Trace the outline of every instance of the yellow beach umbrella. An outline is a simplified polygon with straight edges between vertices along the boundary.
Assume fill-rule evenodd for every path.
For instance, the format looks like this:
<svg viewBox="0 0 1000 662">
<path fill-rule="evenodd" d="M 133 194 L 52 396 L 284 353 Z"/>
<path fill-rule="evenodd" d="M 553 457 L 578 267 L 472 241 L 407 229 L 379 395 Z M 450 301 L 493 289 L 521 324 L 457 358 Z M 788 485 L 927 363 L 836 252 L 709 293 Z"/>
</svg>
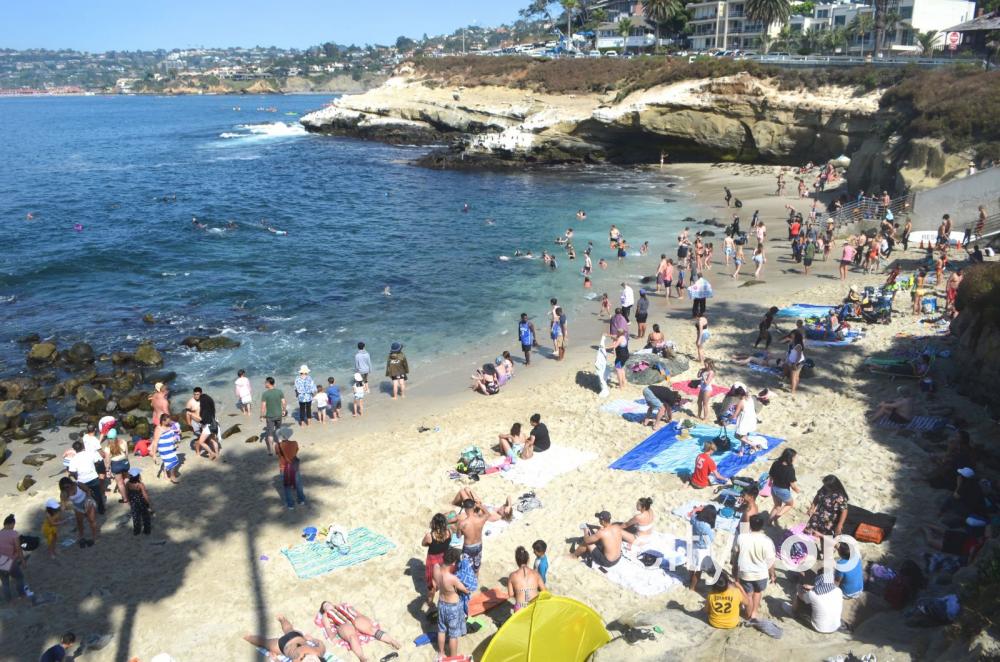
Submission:
<svg viewBox="0 0 1000 662">
<path fill-rule="evenodd" d="M 526 607 L 513 614 L 492 638 L 483 655 L 481 662 L 583 662 L 595 651 L 609 642 L 610 637 L 599 614 L 585 604 L 570 598 L 543 592 Z"/>
</svg>

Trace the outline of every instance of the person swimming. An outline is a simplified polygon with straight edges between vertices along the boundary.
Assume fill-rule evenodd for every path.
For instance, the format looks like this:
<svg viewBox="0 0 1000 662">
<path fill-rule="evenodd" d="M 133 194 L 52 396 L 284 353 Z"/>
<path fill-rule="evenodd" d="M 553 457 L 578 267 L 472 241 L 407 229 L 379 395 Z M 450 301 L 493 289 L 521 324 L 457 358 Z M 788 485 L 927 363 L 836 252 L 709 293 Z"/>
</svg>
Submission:
<svg viewBox="0 0 1000 662">
<path fill-rule="evenodd" d="M 75 223 L 73 227 L 73 229 L 77 232 L 81 232 L 85 229 L 83 225 L 79 223 Z"/>
<path fill-rule="evenodd" d="M 470 205 L 467 203 L 466 202 L 463 206 L 462 211 L 464 213 L 466 213 L 470 211 Z"/>
<path fill-rule="evenodd" d="M 383 295 L 387 297 L 392 297 L 390 285 L 386 285 L 383 291 Z"/>
<path fill-rule="evenodd" d="M 194 229 L 202 230 L 206 230 L 208 226 L 205 224 L 198 221 L 196 217 L 192 217 L 192 225 Z"/>
</svg>

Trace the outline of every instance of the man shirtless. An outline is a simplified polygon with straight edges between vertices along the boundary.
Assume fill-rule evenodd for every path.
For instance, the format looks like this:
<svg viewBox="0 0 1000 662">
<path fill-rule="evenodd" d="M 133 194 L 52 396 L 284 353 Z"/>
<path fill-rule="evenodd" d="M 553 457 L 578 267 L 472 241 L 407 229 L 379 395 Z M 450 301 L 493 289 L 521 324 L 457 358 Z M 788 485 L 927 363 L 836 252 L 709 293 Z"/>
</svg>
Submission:
<svg viewBox="0 0 1000 662">
<path fill-rule="evenodd" d="M 464 538 L 462 553 L 468 555 L 477 579 L 482 561 L 483 543 L 482 545 L 483 528 L 487 522 L 500 520 L 503 516 L 498 512 L 491 513 L 483 507 L 481 503 L 471 498 L 466 498 L 462 503 L 463 511 L 457 519 L 457 530 Z"/>
<path fill-rule="evenodd" d="M 466 615 L 461 603 L 460 594 L 468 594 L 469 590 L 454 574 L 456 564 L 460 558 L 460 552 L 455 548 L 449 548 L 444 554 L 444 563 L 435 566 L 433 572 L 434 583 L 439 590 L 438 613 L 438 630 L 437 639 L 440 656 L 449 655 L 453 657 L 458 656 L 458 639 L 466 634 Z M 445 652 L 446 641 L 450 652 Z"/>
<path fill-rule="evenodd" d="M 242 638 L 253 646 L 265 649 L 270 660 L 277 660 L 280 656 L 284 656 L 295 662 L 317 662 L 323 659 L 326 653 L 325 646 L 322 641 L 309 637 L 304 636 L 301 632 L 295 629 L 285 617 L 280 615 L 277 617 L 283 633 L 280 638 L 269 638 L 263 636 L 248 634 Z"/>
<path fill-rule="evenodd" d="M 636 536 L 624 530 L 620 524 L 611 524 L 611 514 L 607 511 L 601 511 L 595 515 L 599 521 L 600 527 L 596 529 L 588 525 L 584 525 L 588 531 L 584 536 L 581 544 L 571 553 L 575 559 L 589 554 L 589 560 L 602 567 L 608 568 L 617 564 L 621 557 L 621 551 L 622 541 L 634 542 Z"/>
<path fill-rule="evenodd" d="M 149 396 L 152 409 L 152 421 L 159 421 L 164 414 L 170 417 L 169 404 L 169 388 L 161 382 L 157 382 L 154 386 L 154 393 Z"/>
<path fill-rule="evenodd" d="M 215 418 L 215 402 L 197 386 L 193 391 L 192 398 L 186 403 L 185 418 L 196 436 L 194 451 L 200 455 L 203 447 L 207 450 L 209 460 L 218 459 L 219 451 L 217 440 L 213 443 L 212 439 L 218 432 L 218 424 Z"/>
</svg>

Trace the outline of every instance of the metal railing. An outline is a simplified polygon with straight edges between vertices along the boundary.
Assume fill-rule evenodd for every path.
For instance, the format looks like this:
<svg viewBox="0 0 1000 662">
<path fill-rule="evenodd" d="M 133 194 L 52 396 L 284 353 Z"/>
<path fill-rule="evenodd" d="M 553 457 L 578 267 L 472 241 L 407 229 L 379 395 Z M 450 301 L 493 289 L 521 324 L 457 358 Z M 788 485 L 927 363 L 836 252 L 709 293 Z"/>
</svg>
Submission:
<svg viewBox="0 0 1000 662">
<path fill-rule="evenodd" d="M 840 209 L 829 214 L 829 218 L 835 222 L 835 230 L 839 232 L 849 230 L 853 233 L 866 230 L 871 226 L 878 226 L 886 217 L 886 212 L 891 211 L 895 222 L 902 224 L 905 220 L 903 216 L 911 210 L 913 202 L 913 194 L 907 194 L 890 200 L 888 206 L 883 205 L 879 200 L 870 198 L 863 198 L 847 204 Z"/>
<path fill-rule="evenodd" d="M 878 58 L 843 55 L 814 55 L 758 55 L 747 58 L 765 64 L 794 67 L 839 66 L 860 66 L 864 65 L 883 66 L 898 66 L 913 65 L 926 68 L 953 66 L 960 63 L 966 63 L 987 68 L 986 60 L 967 58 L 882 57 Z"/>
</svg>

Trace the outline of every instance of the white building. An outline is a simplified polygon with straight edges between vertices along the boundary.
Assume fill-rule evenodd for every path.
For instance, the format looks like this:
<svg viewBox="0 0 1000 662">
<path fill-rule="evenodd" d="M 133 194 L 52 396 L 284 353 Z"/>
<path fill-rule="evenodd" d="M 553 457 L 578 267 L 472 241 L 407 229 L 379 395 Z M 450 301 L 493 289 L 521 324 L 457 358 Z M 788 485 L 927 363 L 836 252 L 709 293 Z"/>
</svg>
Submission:
<svg viewBox="0 0 1000 662">
<path fill-rule="evenodd" d="M 887 15 L 899 17 L 897 25 L 889 25 L 884 38 L 884 49 L 898 53 L 913 53 L 920 50 L 914 36 L 916 31 L 924 32 L 935 30 L 940 33 L 950 26 L 972 19 L 975 14 L 975 2 L 964 0 L 887 0 Z M 822 31 L 837 28 L 848 28 L 859 14 L 873 15 L 875 9 L 871 4 L 845 1 L 819 4 L 815 6 L 812 16 L 792 16 L 789 22 L 791 31 Z M 872 52 L 875 46 L 875 34 L 873 30 L 863 37 L 852 34 L 848 48 L 848 53 Z"/>
<path fill-rule="evenodd" d="M 595 35 L 596 49 L 601 50 L 613 49 L 623 51 L 627 48 L 628 52 L 639 52 L 645 50 L 652 49 L 656 44 L 655 30 L 652 24 L 644 18 L 639 16 L 630 16 L 631 28 L 627 40 L 621 33 L 617 22 L 602 23 L 596 28 Z"/>
<path fill-rule="evenodd" d="M 707 2 L 696 2 L 686 5 L 692 17 L 689 23 L 692 29 L 689 39 L 693 50 L 701 51 L 715 49 L 759 49 L 761 35 L 765 33 L 773 37 L 779 32 L 781 26 L 777 23 L 767 26 L 745 18 L 745 0 L 720 0 Z"/>
</svg>

